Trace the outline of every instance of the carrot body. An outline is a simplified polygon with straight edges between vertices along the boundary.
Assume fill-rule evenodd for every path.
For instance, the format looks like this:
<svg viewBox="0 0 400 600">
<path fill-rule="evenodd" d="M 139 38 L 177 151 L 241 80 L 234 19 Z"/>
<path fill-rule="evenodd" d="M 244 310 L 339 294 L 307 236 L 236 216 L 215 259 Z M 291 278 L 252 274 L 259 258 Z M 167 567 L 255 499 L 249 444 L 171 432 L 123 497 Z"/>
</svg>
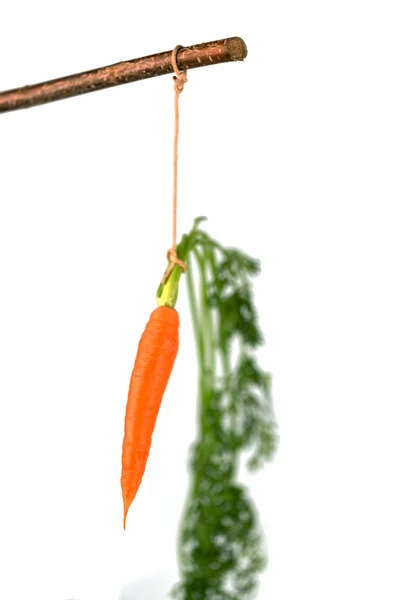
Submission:
<svg viewBox="0 0 400 600">
<path fill-rule="evenodd" d="M 175 309 L 167 306 L 159 306 L 152 313 L 140 340 L 130 383 L 126 411 L 124 436 L 122 454 L 122 468 L 121 483 L 124 506 L 124 528 L 129 507 L 134 499 L 141 483 L 150 450 L 153 433 L 162 398 L 168 382 L 177 354 L 179 342 L 179 315 Z"/>
</svg>

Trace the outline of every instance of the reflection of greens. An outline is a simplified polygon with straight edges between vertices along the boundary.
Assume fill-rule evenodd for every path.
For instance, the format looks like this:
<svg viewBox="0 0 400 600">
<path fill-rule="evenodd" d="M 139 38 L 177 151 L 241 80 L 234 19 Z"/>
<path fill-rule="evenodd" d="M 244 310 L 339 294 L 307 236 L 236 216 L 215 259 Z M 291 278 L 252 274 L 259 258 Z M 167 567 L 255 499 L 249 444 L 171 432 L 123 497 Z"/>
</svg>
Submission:
<svg viewBox="0 0 400 600">
<path fill-rule="evenodd" d="M 236 249 L 224 248 L 196 226 L 188 236 L 183 238 L 178 250 L 178 256 L 186 261 L 188 268 L 186 276 L 197 349 L 199 368 L 199 425 L 198 436 L 191 453 L 191 484 L 182 522 L 179 543 L 179 561 L 181 580 L 173 590 L 175 600 L 246 600 L 253 597 L 257 584 L 257 575 L 265 566 L 261 532 L 255 509 L 244 487 L 237 481 L 240 458 L 244 450 L 250 451 L 248 466 L 255 470 L 273 455 L 277 442 L 276 428 L 271 401 L 269 375 L 259 368 L 253 353 L 263 343 L 253 300 L 251 280 L 259 271 L 259 263 Z M 199 292 L 196 297 L 192 267 L 192 255 L 195 259 L 200 281 Z"/>
</svg>

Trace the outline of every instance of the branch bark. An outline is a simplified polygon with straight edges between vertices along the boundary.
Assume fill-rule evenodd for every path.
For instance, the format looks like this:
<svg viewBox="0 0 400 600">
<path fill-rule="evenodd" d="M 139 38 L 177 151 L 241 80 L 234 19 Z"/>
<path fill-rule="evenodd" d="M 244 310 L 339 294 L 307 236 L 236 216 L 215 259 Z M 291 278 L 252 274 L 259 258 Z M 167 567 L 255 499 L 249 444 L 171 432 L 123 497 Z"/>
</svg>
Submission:
<svg viewBox="0 0 400 600">
<path fill-rule="evenodd" d="M 119 85 L 162 75 L 173 73 L 171 61 L 172 50 L 152 55 L 135 59 L 37 84 L 0 92 L 0 113 L 36 106 Z M 247 49 L 243 40 L 239 36 L 182 48 L 177 53 L 177 65 L 180 70 L 187 70 L 221 63 L 244 60 L 247 55 Z"/>
</svg>

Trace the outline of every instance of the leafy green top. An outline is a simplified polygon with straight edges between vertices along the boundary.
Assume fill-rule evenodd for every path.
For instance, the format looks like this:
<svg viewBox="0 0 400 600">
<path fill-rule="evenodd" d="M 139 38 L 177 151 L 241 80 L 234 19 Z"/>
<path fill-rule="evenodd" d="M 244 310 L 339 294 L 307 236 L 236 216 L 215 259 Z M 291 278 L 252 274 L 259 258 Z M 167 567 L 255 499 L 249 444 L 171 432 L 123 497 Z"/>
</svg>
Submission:
<svg viewBox="0 0 400 600">
<path fill-rule="evenodd" d="M 189 236 L 184 236 L 177 249 L 178 257 L 188 264 L 187 283 L 199 364 L 199 424 L 198 435 L 191 452 L 191 485 L 182 521 L 179 543 L 179 557 L 181 580 L 172 593 L 177 600 L 245 600 L 252 597 L 256 588 L 257 576 L 266 563 L 262 545 L 262 534 L 254 507 L 245 488 L 237 481 L 240 458 L 244 451 L 250 453 L 247 464 L 250 469 L 260 468 L 266 461 L 271 459 L 277 447 L 277 436 L 270 389 L 270 376 L 257 365 L 255 352 L 263 343 L 253 299 L 251 279 L 260 272 L 260 263 L 237 249 L 223 247 L 197 227 L 203 219 L 197 219 Z M 195 292 L 192 255 L 195 259 L 199 278 L 199 291 Z M 160 298 L 165 297 L 165 288 L 161 290 Z"/>
</svg>

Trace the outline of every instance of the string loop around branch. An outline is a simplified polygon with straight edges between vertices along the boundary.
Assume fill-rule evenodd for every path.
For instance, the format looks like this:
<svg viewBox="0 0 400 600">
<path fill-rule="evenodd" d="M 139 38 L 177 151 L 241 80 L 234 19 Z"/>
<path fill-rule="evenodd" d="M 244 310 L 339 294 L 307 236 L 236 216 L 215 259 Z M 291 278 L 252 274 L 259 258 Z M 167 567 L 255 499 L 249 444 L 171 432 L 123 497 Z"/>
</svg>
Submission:
<svg viewBox="0 0 400 600">
<path fill-rule="evenodd" d="M 174 82 L 174 88 L 177 93 L 181 93 L 183 91 L 185 83 L 187 83 L 187 71 L 179 71 L 177 64 L 177 53 L 180 49 L 184 47 L 177 45 L 172 52 L 171 59 L 172 66 L 175 74 L 173 78 Z"/>
</svg>

